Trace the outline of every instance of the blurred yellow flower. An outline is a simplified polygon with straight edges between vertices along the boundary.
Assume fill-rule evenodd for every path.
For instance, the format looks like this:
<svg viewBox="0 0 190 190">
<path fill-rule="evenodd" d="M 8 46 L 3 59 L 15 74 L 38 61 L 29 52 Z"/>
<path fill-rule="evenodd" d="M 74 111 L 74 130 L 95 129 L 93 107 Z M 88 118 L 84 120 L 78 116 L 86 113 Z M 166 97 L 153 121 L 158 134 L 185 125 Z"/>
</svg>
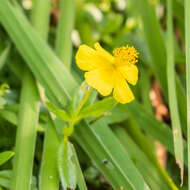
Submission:
<svg viewBox="0 0 190 190">
<path fill-rule="evenodd" d="M 87 71 L 89 72 L 85 72 L 85 79 L 88 84 L 97 90 L 100 94 L 104 96 L 108 96 L 113 90 L 113 97 L 119 102 L 124 104 L 131 102 L 134 98 L 133 92 L 131 90 L 127 82 L 133 85 L 135 85 L 138 79 L 138 69 L 136 65 L 138 56 L 138 52 L 136 50 L 133 46 L 122 46 L 124 47 L 114 49 L 113 56 L 101 47 L 99 43 L 95 43 L 94 48 L 96 49 L 93 49 L 86 45 L 81 45 L 78 50 L 76 56 L 76 62 L 78 66 L 81 70 Z"/>
</svg>

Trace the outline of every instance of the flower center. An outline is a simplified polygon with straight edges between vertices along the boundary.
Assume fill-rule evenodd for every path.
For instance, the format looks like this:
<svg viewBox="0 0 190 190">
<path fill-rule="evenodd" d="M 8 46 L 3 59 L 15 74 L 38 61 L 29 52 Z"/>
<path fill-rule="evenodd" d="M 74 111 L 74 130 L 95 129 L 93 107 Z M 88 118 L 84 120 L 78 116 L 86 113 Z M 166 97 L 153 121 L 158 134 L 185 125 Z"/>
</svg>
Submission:
<svg viewBox="0 0 190 190">
<path fill-rule="evenodd" d="M 119 48 L 115 48 L 113 51 L 114 56 L 116 59 L 116 63 L 119 64 L 117 63 L 122 64 L 134 64 L 138 62 L 137 57 L 138 59 L 138 54 L 139 54 L 136 49 L 132 46 L 130 46 L 126 45 L 128 46 L 123 46 Z"/>
</svg>

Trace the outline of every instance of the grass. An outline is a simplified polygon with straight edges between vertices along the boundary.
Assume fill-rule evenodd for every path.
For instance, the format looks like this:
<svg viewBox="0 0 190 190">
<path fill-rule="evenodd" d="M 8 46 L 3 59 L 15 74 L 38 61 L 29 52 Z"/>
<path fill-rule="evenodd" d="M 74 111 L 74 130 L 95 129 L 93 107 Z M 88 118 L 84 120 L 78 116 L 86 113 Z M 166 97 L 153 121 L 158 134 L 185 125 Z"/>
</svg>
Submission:
<svg viewBox="0 0 190 190">
<path fill-rule="evenodd" d="M 57 190 L 61 189 L 66 190 L 70 188 L 84 190 L 90 189 L 95 190 L 140 190 L 161 189 L 165 190 L 190 189 L 189 183 L 190 163 L 189 157 L 190 153 L 189 142 L 190 137 L 189 102 L 189 78 L 190 40 L 188 35 L 190 31 L 189 24 L 189 1 L 167 0 L 156 1 L 140 0 L 130 0 L 127 4 L 121 0 L 102 1 L 86 0 L 63 0 L 59 1 L 43 0 L 0 0 L 0 70 L 0 131 L 0 190 Z M 75 57 L 80 44 L 85 44 L 91 46 L 98 41 L 107 50 L 111 53 L 114 48 L 129 44 L 134 46 L 139 52 L 139 61 L 137 65 L 139 69 L 139 79 L 136 86 L 130 86 L 135 95 L 135 100 L 126 104 L 117 103 L 112 96 L 104 97 L 99 94 L 96 89 L 90 88 L 84 81 L 84 72 L 77 67 Z M 162 152 L 165 159 L 160 160 L 158 152 Z M 162 145 L 162 149 L 155 147 L 158 142 Z M 103 56 L 102 51 L 99 56 Z"/>
</svg>

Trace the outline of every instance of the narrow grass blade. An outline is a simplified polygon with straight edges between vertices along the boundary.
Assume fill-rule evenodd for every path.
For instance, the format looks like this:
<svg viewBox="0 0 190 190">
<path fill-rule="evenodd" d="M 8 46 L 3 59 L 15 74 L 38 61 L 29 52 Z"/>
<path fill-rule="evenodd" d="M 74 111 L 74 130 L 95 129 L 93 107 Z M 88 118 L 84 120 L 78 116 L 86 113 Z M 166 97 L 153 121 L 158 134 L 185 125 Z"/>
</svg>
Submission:
<svg viewBox="0 0 190 190">
<path fill-rule="evenodd" d="M 183 172 L 184 168 L 183 147 L 183 139 L 181 129 L 180 119 L 178 109 L 177 99 L 176 90 L 175 76 L 174 57 L 174 48 L 173 29 L 173 23 L 172 12 L 173 14 L 172 7 L 172 0 L 167 0 L 167 22 L 168 24 L 167 31 L 168 29 L 167 36 L 168 41 L 167 46 L 167 70 L 168 88 L 169 104 L 171 116 L 173 134 L 174 142 L 174 149 L 176 161 L 181 171 L 181 184 L 183 184 Z"/>
<path fill-rule="evenodd" d="M 186 77 L 187 95 L 187 123 L 188 135 L 187 139 L 188 147 L 188 189 L 190 189 L 190 114 L 189 116 L 190 112 L 190 34 L 190 23 L 189 25 L 190 19 L 190 2 L 189 0 L 185 0 L 185 33 L 186 51 Z"/>
<path fill-rule="evenodd" d="M 75 165 L 76 165 L 77 175 L 77 183 L 80 190 L 88 190 L 86 185 L 84 177 L 82 172 L 78 158 L 74 147 L 71 143 L 71 147 L 73 152 Z"/>
<path fill-rule="evenodd" d="M 72 38 L 72 32 L 74 24 L 75 18 L 75 0 L 61 0 L 60 3 L 60 15 L 57 29 L 56 40 L 56 52 L 57 56 L 61 59 L 67 68 L 70 69 L 71 62 L 72 58 L 72 41 L 71 36 Z"/>
<path fill-rule="evenodd" d="M 57 157 L 58 149 L 60 144 L 58 136 L 57 136 L 55 127 L 53 123 L 50 118 L 48 120 L 47 127 L 45 131 L 45 136 L 43 150 L 43 154 L 42 158 L 40 175 L 39 180 L 40 180 L 39 185 L 39 189 L 42 190 L 58 190 L 59 188 L 59 176 L 57 166 Z"/>
<path fill-rule="evenodd" d="M 164 169 L 160 164 L 158 161 L 157 157 L 154 151 L 154 145 L 151 144 L 151 141 L 147 140 L 148 138 L 147 139 L 148 134 L 144 134 L 144 133 L 139 127 L 135 121 L 131 118 L 129 119 L 123 123 L 122 124 L 122 125 L 133 140 L 135 143 L 141 150 L 146 155 L 150 162 L 152 162 L 157 169 L 159 173 L 163 176 L 164 180 L 172 187 L 175 186 L 171 179 L 168 175 Z"/>
<path fill-rule="evenodd" d="M 76 127 L 74 136 L 77 140 L 80 145 L 84 148 L 91 158 L 95 160 L 97 166 L 104 174 L 114 188 L 115 189 L 143 189 L 149 189 L 149 188 L 137 170 L 131 162 L 132 162 L 129 157 L 127 153 L 123 148 L 121 144 L 108 127 L 103 121 L 99 120 L 89 127 L 90 130 L 87 131 L 88 127 L 83 120 L 80 125 Z M 119 178 L 119 173 L 122 173 Z"/>
<path fill-rule="evenodd" d="M 141 17 L 143 26 L 144 33 L 152 61 L 152 66 L 154 70 L 154 72 L 161 86 L 166 99 L 167 100 L 168 99 L 167 80 L 167 74 L 166 70 L 167 61 L 166 48 L 164 40 L 161 31 L 161 29 L 158 18 L 157 19 L 155 8 L 155 4 L 153 1 L 143 0 L 140 1 L 136 0 L 132 0 L 133 6 L 137 13 Z M 186 99 L 184 91 L 177 77 L 176 78 L 176 86 L 179 109 L 182 126 L 184 134 L 186 135 L 187 130 L 186 119 Z"/>
<path fill-rule="evenodd" d="M 13 176 L 11 184 L 11 190 L 18 190 L 22 189 L 25 190 L 29 190 L 30 188 L 31 183 L 30 183 L 32 175 L 33 163 L 34 152 L 36 136 L 38 119 L 39 103 L 39 95 L 37 89 L 35 85 L 35 81 L 30 72 L 26 69 L 25 72 L 23 79 L 23 84 L 21 94 L 21 98 L 19 112 L 18 124 L 16 140 L 16 145 L 14 163 L 13 172 Z"/>
<path fill-rule="evenodd" d="M 48 38 L 49 24 L 50 17 L 51 1 L 49 0 L 34 0 L 33 3 L 33 5 L 31 13 L 31 20 L 32 24 L 37 31 L 43 39 L 47 39 Z"/>
<path fill-rule="evenodd" d="M 134 101 L 126 106 L 126 112 L 129 113 L 141 128 L 155 139 L 157 140 L 166 147 L 169 152 L 174 155 L 174 151 L 173 136 L 171 129 L 167 125 L 162 122 L 158 121 L 155 117 L 155 116 L 145 110 L 142 105 L 141 105 L 136 101 Z M 184 142 L 184 159 L 186 165 L 187 163 L 187 147 L 185 141 Z"/>
<path fill-rule="evenodd" d="M 160 172 L 155 166 L 148 158 L 140 149 L 135 143 L 131 137 L 126 133 L 126 131 L 119 126 L 115 126 L 112 128 L 115 133 L 122 144 L 126 149 L 128 153 L 132 159 L 136 166 L 152 189 L 156 189 L 159 187 L 160 189 L 169 190 L 176 190 L 178 189 L 173 182 L 172 184 L 170 178 L 170 184 L 168 179 L 167 181 L 165 177 L 161 172 L 160 174 Z"/>
</svg>

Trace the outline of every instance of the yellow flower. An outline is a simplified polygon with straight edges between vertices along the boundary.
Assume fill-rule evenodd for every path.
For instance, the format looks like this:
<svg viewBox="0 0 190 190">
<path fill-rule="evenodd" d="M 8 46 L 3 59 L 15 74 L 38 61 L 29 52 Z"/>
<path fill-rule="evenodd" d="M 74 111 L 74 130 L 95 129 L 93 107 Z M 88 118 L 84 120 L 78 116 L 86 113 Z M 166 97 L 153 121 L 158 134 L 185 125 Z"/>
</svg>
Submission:
<svg viewBox="0 0 190 190">
<path fill-rule="evenodd" d="M 113 97 L 119 102 L 124 104 L 130 102 L 135 98 L 127 82 L 133 85 L 135 85 L 138 79 L 138 69 L 134 63 L 137 63 L 138 53 L 134 47 L 128 46 L 122 46 L 124 47 L 114 49 L 113 56 L 101 47 L 99 43 L 95 43 L 94 47 L 95 49 L 90 48 L 86 45 L 81 45 L 78 50 L 76 56 L 76 62 L 78 66 L 81 70 L 87 71 L 89 72 L 85 72 L 85 79 L 88 84 L 94 88 L 101 94 L 104 96 L 108 96 L 113 90 Z"/>
</svg>

